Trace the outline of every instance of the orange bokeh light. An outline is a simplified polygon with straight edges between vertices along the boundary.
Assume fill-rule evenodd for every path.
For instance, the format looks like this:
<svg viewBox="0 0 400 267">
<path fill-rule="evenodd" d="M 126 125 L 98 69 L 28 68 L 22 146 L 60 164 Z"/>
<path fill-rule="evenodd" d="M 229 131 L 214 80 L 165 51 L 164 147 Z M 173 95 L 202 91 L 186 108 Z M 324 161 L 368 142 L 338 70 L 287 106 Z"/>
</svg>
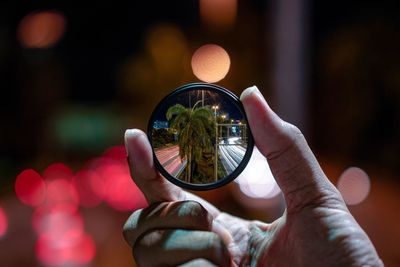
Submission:
<svg viewBox="0 0 400 267">
<path fill-rule="evenodd" d="M 65 31 L 66 21 L 65 17 L 62 13 L 55 11 L 40 11 L 38 12 L 34 12 L 27 15 L 22 19 L 18 27 L 17 37 L 23 47 L 28 48 L 48 48 L 56 44 L 60 40 L 63 35 Z"/>
<path fill-rule="evenodd" d="M 202 20 L 210 29 L 215 30 L 215 29 L 219 30 L 223 30 L 229 28 L 233 26 L 236 19 L 237 13 L 237 0 L 200 0 L 200 15 Z"/>
<path fill-rule="evenodd" d="M 221 47 L 217 45 L 213 44 L 208 44 L 203 46 L 202 46 L 196 50 L 192 57 L 191 63 L 193 72 L 196 77 L 202 81 L 212 83 L 217 82 L 223 79 L 227 74 L 229 70 L 230 66 L 230 58 L 227 52 Z"/>
</svg>

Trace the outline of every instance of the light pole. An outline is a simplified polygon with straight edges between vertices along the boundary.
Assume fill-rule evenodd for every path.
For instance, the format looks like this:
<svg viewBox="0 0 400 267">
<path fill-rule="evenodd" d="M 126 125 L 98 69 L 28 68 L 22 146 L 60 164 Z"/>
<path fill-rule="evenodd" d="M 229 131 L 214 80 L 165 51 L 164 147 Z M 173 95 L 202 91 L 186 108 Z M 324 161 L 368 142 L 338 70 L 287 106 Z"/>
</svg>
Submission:
<svg viewBox="0 0 400 267">
<path fill-rule="evenodd" d="M 212 108 L 214 111 L 214 117 L 216 118 L 217 111 L 219 108 L 219 106 L 217 105 L 213 105 Z"/>
<path fill-rule="evenodd" d="M 218 163 L 218 123 L 216 123 L 215 126 L 215 145 L 214 165 L 214 176 L 216 182 L 218 179 L 218 169 L 217 171 Z"/>
<path fill-rule="evenodd" d="M 218 179 L 218 142 L 218 123 L 216 118 L 217 112 L 218 108 L 219 110 L 219 105 L 213 105 L 212 108 L 214 110 L 215 126 L 215 144 L 214 151 L 215 149 L 214 156 L 214 176 L 216 182 Z"/>
</svg>

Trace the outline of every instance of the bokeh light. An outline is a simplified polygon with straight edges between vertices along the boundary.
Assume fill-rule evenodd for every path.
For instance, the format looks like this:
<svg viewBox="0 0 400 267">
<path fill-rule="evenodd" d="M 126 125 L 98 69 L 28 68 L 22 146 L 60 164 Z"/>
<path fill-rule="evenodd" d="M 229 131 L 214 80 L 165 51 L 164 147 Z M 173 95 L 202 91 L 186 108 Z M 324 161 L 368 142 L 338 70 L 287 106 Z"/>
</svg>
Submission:
<svg viewBox="0 0 400 267">
<path fill-rule="evenodd" d="M 75 233 L 70 233 L 70 235 L 65 237 L 69 242 L 65 242 L 61 244 L 57 241 L 58 237 L 49 235 L 41 235 L 37 241 L 35 250 L 38 258 L 44 265 L 57 267 L 60 266 L 83 266 L 88 263 L 94 258 L 96 250 L 95 244 L 91 236 L 85 233 L 81 234 Z"/>
<path fill-rule="evenodd" d="M 26 48 L 48 48 L 56 44 L 60 39 L 63 35 L 65 31 L 66 21 L 65 17 L 62 13 L 55 11 L 41 11 L 39 12 L 34 12 L 27 15 L 23 18 L 18 27 L 18 38 L 22 46 Z"/>
<path fill-rule="evenodd" d="M 152 59 L 159 74 L 164 75 L 176 75 L 176 72 L 182 72 L 185 63 L 189 58 L 189 53 L 187 41 L 181 30 L 176 26 L 168 24 L 161 24 L 151 29 L 148 34 L 146 42 L 146 47 Z"/>
<path fill-rule="evenodd" d="M 355 205 L 360 203 L 366 199 L 370 191 L 371 184 L 370 179 L 367 173 L 363 170 L 357 167 L 350 167 L 341 174 L 338 181 L 337 185 L 338 189 L 342 195 L 347 205 Z"/>
<path fill-rule="evenodd" d="M 38 235 L 49 235 L 58 237 L 58 242 L 63 242 L 63 236 L 67 235 L 71 232 L 78 233 L 76 232 L 83 233 L 84 229 L 84 225 L 83 220 L 81 216 L 78 212 L 67 207 L 57 206 L 49 207 L 51 206 L 42 206 L 44 207 L 37 208 L 34 213 L 32 219 L 32 224 L 34 229 Z"/>
<path fill-rule="evenodd" d="M 94 160 L 89 164 L 89 168 L 100 176 L 104 184 L 104 193 L 103 198 L 105 202 L 113 208 L 120 211 L 126 211 L 133 210 L 147 206 L 147 203 L 142 193 L 132 180 L 126 158 L 126 154 L 124 146 L 116 146 L 107 150 L 102 157 Z"/>
<path fill-rule="evenodd" d="M 272 174 L 267 161 L 257 148 L 255 147 L 251 158 L 248 164 L 244 170 L 235 181 L 239 186 L 241 192 L 245 195 L 250 198 L 265 199 L 270 199 L 275 197 L 281 192 L 279 187 L 276 182 Z"/>
<path fill-rule="evenodd" d="M 63 179 L 53 179 L 55 180 L 46 181 L 47 187 L 46 197 L 45 204 L 52 206 L 65 206 L 72 207 L 76 209 L 79 203 L 79 199 L 78 194 L 76 189 L 71 182 L 71 180 Z"/>
<path fill-rule="evenodd" d="M 43 176 L 45 180 L 62 179 L 71 179 L 73 175 L 73 173 L 71 169 L 66 165 L 63 163 L 54 163 L 50 165 L 43 171 Z"/>
<path fill-rule="evenodd" d="M 45 184 L 41 176 L 37 172 L 32 169 L 27 169 L 20 173 L 17 177 L 15 183 L 15 192 L 20 201 L 25 204 L 31 206 L 37 206 L 41 204 L 44 200 L 46 191 Z"/>
<path fill-rule="evenodd" d="M 208 29 L 215 30 L 223 30 L 231 28 L 234 24 L 237 14 L 237 0 L 200 0 L 199 5 L 201 18 L 204 24 L 210 28 Z"/>
<path fill-rule="evenodd" d="M 73 179 L 73 184 L 79 196 L 79 202 L 81 206 L 88 207 L 93 207 L 99 205 L 102 201 L 104 193 L 104 183 L 100 176 L 95 172 L 91 170 L 82 170 L 77 172 Z"/>
<path fill-rule="evenodd" d="M 196 50 L 192 57 L 191 63 L 193 72 L 196 77 L 202 81 L 212 83 L 217 82 L 223 79 L 227 74 L 229 70 L 230 66 L 230 58 L 228 54 L 222 47 L 215 44 L 207 44 L 202 46 Z"/>
<path fill-rule="evenodd" d="M 7 216 L 3 208 L 1 206 L 0 208 L 0 239 L 7 233 L 8 227 L 8 221 Z"/>
</svg>

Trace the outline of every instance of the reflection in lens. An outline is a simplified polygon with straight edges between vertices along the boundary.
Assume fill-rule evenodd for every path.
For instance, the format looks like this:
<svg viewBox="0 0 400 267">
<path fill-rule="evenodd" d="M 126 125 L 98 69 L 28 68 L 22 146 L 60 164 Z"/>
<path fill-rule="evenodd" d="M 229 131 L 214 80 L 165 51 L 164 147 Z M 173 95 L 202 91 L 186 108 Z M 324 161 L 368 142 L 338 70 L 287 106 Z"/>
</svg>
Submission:
<svg viewBox="0 0 400 267">
<path fill-rule="evenodd" d="M 236 169 L 243 159 L 246 153 L 248 136 L 246 120 L 242 112 L 227 95 L 206 89 L 193 89 L 180 92 L 167 99 L 155 115 L 152 127 L 151 135 L 153 147 L 158 161 L 166 171 L 174 177 L 184 182 L 192 184 L 206 184 L 213 183 L 226 177 Z"/>
</svg>

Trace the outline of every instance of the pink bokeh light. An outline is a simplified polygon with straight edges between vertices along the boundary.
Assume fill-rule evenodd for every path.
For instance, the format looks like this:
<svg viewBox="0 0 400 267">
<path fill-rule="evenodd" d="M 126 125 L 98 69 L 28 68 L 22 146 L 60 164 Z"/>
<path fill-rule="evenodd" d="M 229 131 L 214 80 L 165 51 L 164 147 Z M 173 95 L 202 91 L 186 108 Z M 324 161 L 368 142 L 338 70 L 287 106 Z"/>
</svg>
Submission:
<svg viewBox="0 0 400 267">
<path fill-rule="evenodd" d="M 130 175 L 128 163 L 127 162 L 125 148 L 122 146 L 115 146 L 107 150 L 103 155 L 103 156 L 94 160 L 90 163 L 89 168 L 97 173 L 101 178 L 104 183 L 104 201 L 106 201 L 108 205 L 117 210 L 122 211 L 128 211 L 133 210 L 147 206 L 147 203 L 142 193 L 133 181 Z"/>
<path fill-rule="evenodd" d="M 76 173 L 72 181 L 72 183 L 78 193 L 80 205 L 84 207 L 95 207 L 101 203 L 104 196 L 104 182 L 100 175 L 96 172 L 92 170 L 81 170 Z"/>
<path fill-rule="evenodd" d="M 120 211 L 129 211 L 145 207 L 147 203 L 142 193 L 131 178 L 124 146 L 114 146 L 105 151 L 103 155 L 90 161 L 81 169 L 75 173 L 65 163 L 55 163 L 50 165 L 44 170 L 42 175 L 31 169 L 23 171 L 17 178 L 15 184 L 16 194 L 22 203 L 35 207 L 32 219 L 32 226 L 38 237 L 35 250 L 38 259 L 44 266 L 85 266 L 93 260 L 96 252 L 96 246 L 92 237 L 85 232 L 84 222 L 79 207 L 92 208 L 104 202 L 114 209 Z M 2 222 L 0 212 L 0 232 L 2 225 L 8 225 Z"/>
<path fill-rule="evenodd" d="M 0 207 L 0 238 L 1 238 L 7 233 L 8 227 L 8 221 L 6 213 L 2 207 Z"/>
<path fill-rule="evenodd" d="M 71 179 L 73 175 L 73 171 L 66 165 L 63 163 L 54 163 L 50 165 L 43 171 L 43 177 L 45 180 L 60 179 Z"/>
<path fill-rule="evenodd" d="M 50 235 L 42 235 L 38 238 L 35 249 L 36 254 L 39 260 L 44 264 L 50 266 L 82 266 L 92 261 L 96 253 L 96 247 L 94 242 L 91 236 L 85 233 L 81 234 L 74 233 L 70 233 L 66 238 L 68 242 L 63 242 L 62 246 L 58 245 L 58 241 L 54 242 L 56 238 Z"/>
</svg>

